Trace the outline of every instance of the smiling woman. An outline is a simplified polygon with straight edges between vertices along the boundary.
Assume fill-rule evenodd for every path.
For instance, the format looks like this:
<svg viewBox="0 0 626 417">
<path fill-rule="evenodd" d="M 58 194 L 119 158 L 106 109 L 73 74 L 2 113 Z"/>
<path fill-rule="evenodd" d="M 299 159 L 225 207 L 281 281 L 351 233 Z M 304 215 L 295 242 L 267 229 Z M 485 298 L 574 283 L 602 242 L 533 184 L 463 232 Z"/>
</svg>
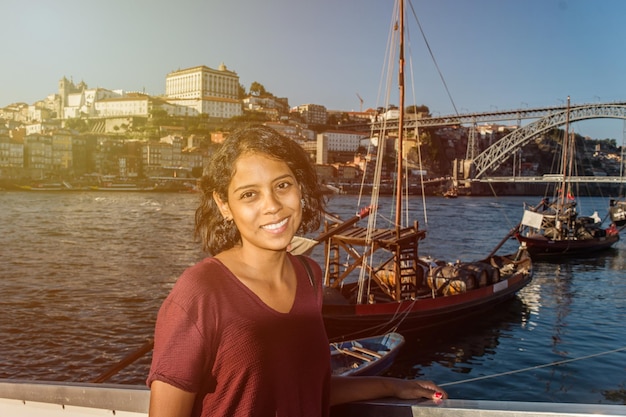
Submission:
<svg viewBox="0 0 626 417">
<path fill-rule="evenodd" d="M 201 203 L 196 212 L 196 232 L 202 239 L 205 250 L 214 255 L 185 270 L 161 307 L 157 318 L 152 365 L 147 382 L 151 389 L 150 416 L 327 416 L 331 405 L 388 396 L 440 400 L 448 395 L 432 382 L 378 377 L 349 377 L 331 376 L 329 344 L 321 314 L 323 292 L 321 269 L 312 259 L 303 257 L 298 261 L 287 249 L 296 233 L 313 231 L 319 227 L 324 203 L 313 167 L 304 151 L 293 141 L 266 127 L 250 127 L 233 133 L 213 155 L 200 182 Z"/>
<path fill-rule="evenodd" d="M 249 205 L 252 201 L 258 201 L 260 175 L 265 164 L 256 164 L 251 160 L 242 162 L 241 158 L 264 158 L 275 162 L 274 168 L 282 164 L 278 169 L 284 177 L 282 183 L 279 178 L 272 185 L 272 195 L 276 190 L 281 195 L 295 188 L 301 195 L 298 200 L 302 199 L 302 222 L 297 227 L 302 234 L 319 229 L 323 207 L 323 196 L 318 186 L 316 173 L 306 154 L 298 144 L 267 127 L 256 127 L 249 129 L 244 129 L 230 136 L 208 164 L 200 183 L 202 194 L 201 204 L 196 213 L 196 234 L 204 241 L 204 249 L 213 255 L 230 248 L 241 241 L 240 230 L 224 218 L 233 220 L 232 215 L 224 216 L 222 209 L 233 199 L 235 205 L 245 203 Z M 236 185 L 233 180 L 236 175 L 237 179 Z M 286 185 L 291 181 L 291 186 Z"/>
</svg>

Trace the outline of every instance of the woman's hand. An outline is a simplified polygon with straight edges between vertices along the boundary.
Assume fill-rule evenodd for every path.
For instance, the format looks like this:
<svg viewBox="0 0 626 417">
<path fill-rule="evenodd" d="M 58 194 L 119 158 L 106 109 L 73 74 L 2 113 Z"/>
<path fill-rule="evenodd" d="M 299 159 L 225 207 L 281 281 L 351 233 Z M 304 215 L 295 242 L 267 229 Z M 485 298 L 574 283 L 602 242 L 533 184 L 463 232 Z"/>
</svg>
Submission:
<svg viewBox="0 0 626 417">
<path fill-rule="evenodd" d="M 400 399 L 411 400 L 424 398 L 438 402 L 449 397 L 447 393 L 431 381 L 416 380 L 412 380 L 389 377 L 345 376 L 332 376 L 331 381 L 330 404 L 333 405 L 356 401 L 369 400 L 386 397 L 395 397 Z"/>
<path fill-rule="evenodd" d="M 448 397 L 447 393 L 441 388 L 431 381 L 417 380 L 397 379 L 393 378 L 393 384 L 394 396 L 401 399 L 411 399 L 424 398 L 436 401 L 447 399 Z"/>
</svg>

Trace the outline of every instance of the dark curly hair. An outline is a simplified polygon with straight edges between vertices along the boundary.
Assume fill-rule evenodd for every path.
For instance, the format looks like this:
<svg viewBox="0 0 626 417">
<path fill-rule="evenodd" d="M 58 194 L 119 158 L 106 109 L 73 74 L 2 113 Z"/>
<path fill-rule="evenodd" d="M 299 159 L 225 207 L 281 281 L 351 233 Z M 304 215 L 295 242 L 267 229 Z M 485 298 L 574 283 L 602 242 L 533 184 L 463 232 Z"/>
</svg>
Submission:
<svg viewBox="0 0 626 417">
<path fill-rule="evenodd" d="M 324 198 L 319 186 L 315 169 L 304 150 L 294 141 L 265 126 L 250 126 L 235 131 L 229 136 L 212 156 L 205 168 L 199 183 L 201 194 L 201 202 L 195 213 L 195 237 L 201 239 L 203 250 L 214 255 L 241 243 L 240 233 L 232 221 L 228 222 L 224 220 L 213 197 L 215 191 L 224 202 L 228 202 L 228 187 L 233 177 L 235 164 L 238 158 L 245 154 L 262 154 L 284 162 L 289 166 L 302 190 L 302 197 L 305 201 L 303 207 L 302 220 L 298 232 L 303 234 L 317 230 L 320 226 L 324 207 Z"/>
</svg>

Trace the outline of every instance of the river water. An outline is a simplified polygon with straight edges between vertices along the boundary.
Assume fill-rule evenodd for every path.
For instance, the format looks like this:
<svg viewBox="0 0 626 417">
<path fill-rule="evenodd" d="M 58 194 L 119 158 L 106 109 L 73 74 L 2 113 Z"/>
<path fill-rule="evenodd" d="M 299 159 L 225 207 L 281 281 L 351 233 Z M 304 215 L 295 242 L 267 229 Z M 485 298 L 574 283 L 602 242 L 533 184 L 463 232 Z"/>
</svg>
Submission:
<svg viewBox="0 0 626 417">
<path fill-rule="evenodd" d="M 142 346 L 152 335 L 157 310 L 181 272 L 204 256 L 193 238 L 193 217 L 198 195 L 120 192 L 16 192 L 0 191 L 0 378 L 66 381 L 90 381 L 110 366 Z M 411 336 L 388 374 L 397 377 L 431 379 L 444 386 L 452 398 L 523 401 L 626 404 L 626 244 L 622 240 L 611 250 L 590 258 L 536 262 L 534 280 L 512 300 L 462 325 Z M 521 218 L 523 202 L 534 204 L 540 197 L 462 197 L 451 200 L 428 196 L 425 216 L 421 197 L 411 201 L 414 216 L 429 233 L 420 247 L 421 254 L 448 260 L 475 260 L 488 254 Z M 150 362 L 149 354 L 110 379 L 112 383 L 143 384 Z M 356 213 L 359 204 L 355 196 L 333 196 L 328 210 L 347 218 Z M 601 216 L 605 213 L 609 198 L 593 197 L 579 202 L 586 215 L 597 209 Z M 507 240 L 500 252 L 513 252 L 517 246 L 515 240 Z M 320 261 L 321 248 L 317 248 L 312 255 Z M 380 207 L 393 205 L 383 197 Z"/>
</svg>

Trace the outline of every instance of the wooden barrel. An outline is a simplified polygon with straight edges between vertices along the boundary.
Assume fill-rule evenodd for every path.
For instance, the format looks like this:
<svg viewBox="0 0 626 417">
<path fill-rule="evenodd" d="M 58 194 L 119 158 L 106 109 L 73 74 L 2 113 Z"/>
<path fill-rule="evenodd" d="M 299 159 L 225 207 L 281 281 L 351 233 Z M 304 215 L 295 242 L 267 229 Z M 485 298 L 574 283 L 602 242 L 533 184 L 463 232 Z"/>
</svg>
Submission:
<svg viewBox="0 0 626 417">
<path fill-rule="evenodd" d="M 486 267 L 488 266 L 483 263 L 476 262 L 474 263 L 465 263 L 460 265 L 460 269 L 464 271 L 468 274 L 474 276 L 477 287 L 483 287 L 489 285 L 491 282 L 491 277 Z M 467 289 L 473 289 L 472 287 Z"/>
<path fill-rule="evenodd" d="M 476 287 L 476 277 L 470 272 L 463 269 L 456 265 L 451 265 L 438 266 L 432 270 L 427 279 L 427 285 L 439 295 L 451 295 L 465 292 Z"/>
</svg>

